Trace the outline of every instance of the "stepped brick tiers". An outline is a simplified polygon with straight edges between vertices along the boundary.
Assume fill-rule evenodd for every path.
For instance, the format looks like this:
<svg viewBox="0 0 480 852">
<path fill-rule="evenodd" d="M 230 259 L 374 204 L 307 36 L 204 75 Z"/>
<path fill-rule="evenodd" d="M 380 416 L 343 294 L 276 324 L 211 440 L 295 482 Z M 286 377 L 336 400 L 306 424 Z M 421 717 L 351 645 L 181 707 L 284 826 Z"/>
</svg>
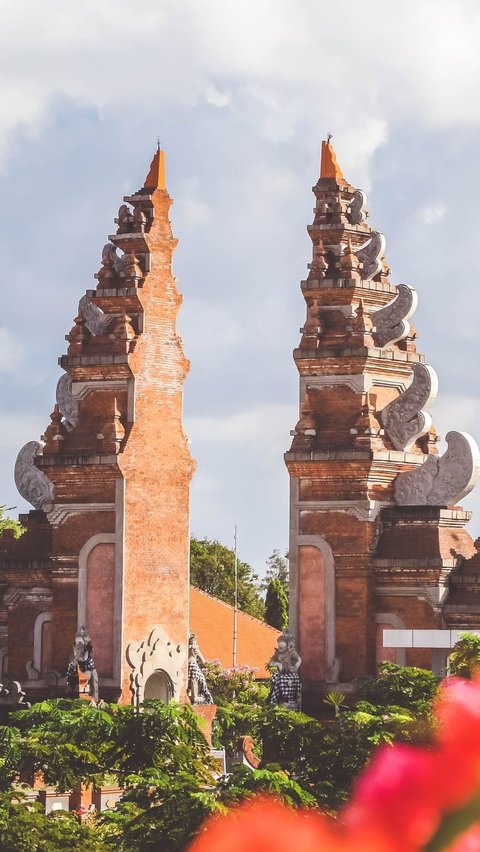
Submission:
<svg viewBox="0 0 480 852">
<path fill-rule="evenodd" d="M 84 626 L 92 638 L 101 698 L 128 703 L 150 697 L 186 699 L 188 623 L 189 486 L 194 467 L 182 425 L 183 383 L 189 367 L 176 331 L 176 318 L 181 302 L 171 267 L 176 242 L 168 219 L 171 200 L 165 186 L 165 152 L 157 150 L 143 188 L 125 200 L 118 212 L 116 232 L 103 248 L 96 286 L 81 298 L 73 327 L 67 336 L 68 350 L 59 362 L 64 371 L 58 382 L 55 408 L 41 442 L 29 441 L 18 455 L 14 474 L 19 492 L 35 509 L 21 518 L 27 532 L 16 542 L 7 529 L 0 541 L 0 656 L 3 664 L 0 681 L 20 680 L 29 698 L 64 694 L 68 655 L 78 629 Z"/>
<path fill-rule="evenodd" d="M 438 437 L 427 410 L 437 391 L 437 375 L 416 350 L 416 333 L 409 321 L 417 305 L 416 291 L 407 284 L 392 284 L 385 256 L 385 237 L 367 224 L 366 196 L 344 179 L 331 144 L 323 142 L 320 180 L 313 189 L 316 199 L 313 224 L 308 229 L 314 248 L 307 279 L 300 284 L 306 303 L 306 318 L 294 359 L 300 375 L 300 410 L 290 450 L 284 455 L 291 481 L 290 546 L 291 600 L 290 623 L 302 661 L 300 671 L 305 695 L 328 690 L 339 682 L 353 689 L 361 676 L 374 674 L 379 659 L 431 666 L 431 649 L 383 649 L 383 628 L 427 629 L 480 627 L 479 563 L 473 542 L 464 528 L 471 515 L 456 504 L 472 489 L 479 474 L 479 451 L 473 439 L 462 431 L 447 433 L 448 450 L 439 456 Z M 476 605 L 468 594 L 476 586 Z"/>
</svg>

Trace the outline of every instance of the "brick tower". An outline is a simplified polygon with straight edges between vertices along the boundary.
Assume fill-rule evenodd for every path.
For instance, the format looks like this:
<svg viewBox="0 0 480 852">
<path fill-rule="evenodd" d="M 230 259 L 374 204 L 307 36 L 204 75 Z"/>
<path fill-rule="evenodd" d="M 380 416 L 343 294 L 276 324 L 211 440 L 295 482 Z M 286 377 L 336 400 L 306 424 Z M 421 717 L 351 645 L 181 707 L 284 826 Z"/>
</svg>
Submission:
<svg viewBox="0 0 480 852">
<path fill-rule="evenodd" d="M 449 593 L 449 574 L 476 551 L 464 527 L 470 515 L 455 505 L 473 486 L 478 475 L 478 449 L 466 433 L 449 432 L 447 453 L 439 457 L 436 445 L 439 439 L 426 410 L 437 392 L 436 374 L 415 347 L 416 333 L 408 321 L 417 306 L 416 292 L 409 285 L 393 285 L 385 258 L 385 237 L 367 224 L 366 196 L 344 179 L 331 144 L 323 142 L 320 179 L 313 190 L 316 198 L 313 223 L 308 229 L 314 248 L 308 276 L 301 286 L 306 303 L 306 318 L 294 359 L 300 375 L 300 409 L 291 447 L 284 457 L 290 476 L 290 565 L 291 587 L 290 628 L 296 635 L 303 662 L 300 671 L 306 693 L 329 689 L 328 684 L 352 682 L 357 676 L 374 674 L 377 660 L 376 635 L 386 628 L 438 628 L 444 626 L 443 608 Z M 411 650 L 407 662 L 429 665 L 426 652 Z"/>
<path fill-rule="evenodd" d="M 176 242 L 168 219 L 171 200 L 165 186 L 165 152 L 157 150 L 143 188 L 125 200 L 118 213 L 116 233 L 104 247 L 96 287 L 81 298 L 75 323 L 67 337 L 68 351 L 59 361 L 64 372 L 57 385 L 57 401 L 42 443 L 30 442 L 20 451 L 14 471 L 18 490 L 36 509 L 21 518 L 28 531 L 16 542 L 7 531 L 0 541 L 0 579 L 2 595 L 0 655 L 3 659 L 2 677 L 19 679 L 31 698 L 64 693 L 65 667 L 77 627 L 85 624 L 92 638 L 102 697 L 127 703 L 149 697 L 185 697 L 188 617 L 189 487 L 194 466 L 182 426 L 183 383 L 189 367 L 176 331 L 176 318 L 181 302 L 171 267 Z"/>
</svg>

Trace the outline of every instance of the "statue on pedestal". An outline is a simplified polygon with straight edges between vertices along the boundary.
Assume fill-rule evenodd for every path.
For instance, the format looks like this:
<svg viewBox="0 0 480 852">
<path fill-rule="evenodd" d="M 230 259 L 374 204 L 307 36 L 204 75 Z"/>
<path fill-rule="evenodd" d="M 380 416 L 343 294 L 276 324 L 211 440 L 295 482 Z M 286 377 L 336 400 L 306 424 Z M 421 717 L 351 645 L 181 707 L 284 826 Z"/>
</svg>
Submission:
<svg viewBox="0 0 480 852">
<path fill-rule="evenodd" d="M 75 642 L 73 648 L 73 655 L 68 665 L 66 678 L 67 694 L 69 697 L 82 699 L 94 703 L 98 703 L 99 699 L 98 688 L 98 676 L 92 656 L 92 652 L 93 648 L 91 639 L 86 629 L 83 625 L 79 630 L 75 638 Z"/>
<path fill-rule="evenodd" d="M 298 670 L 301 663 L 301 658 L 295 648 L 295 641 L 289 631 L 285 631 L 277 640 L 277 647 L 268 665 L 273 671 L 269 695 L 267 701 L 268 703 L 282 706 L 292 710 L 301 710 L 301 685 Z"/>
<path fill-rule="evenodd" d="M 192 704 L 214 704 L 213 698 L 208 688 L 205 676 L 201 668 L 201 664 L 205 662 L 204 658 L 198 646 L 196 634 L 190 633 L 189 640 L 188 673 L 188 678 L 187 693 Z"/>
</svg>

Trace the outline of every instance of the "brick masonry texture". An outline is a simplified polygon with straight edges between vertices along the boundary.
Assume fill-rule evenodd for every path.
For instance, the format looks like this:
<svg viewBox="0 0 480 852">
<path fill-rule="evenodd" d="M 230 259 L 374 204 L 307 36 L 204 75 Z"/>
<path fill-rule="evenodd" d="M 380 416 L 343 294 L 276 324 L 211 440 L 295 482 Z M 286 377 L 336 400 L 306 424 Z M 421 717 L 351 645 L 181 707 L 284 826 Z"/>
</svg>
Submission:
<svg viewBox="0 0 480 852">
<path fill-rule="evenodd" d="M 416 331 L 406 325 L 402 339 L 376 345 L 375 312 L 389 304 L 398 292 L 389 277 L 390 270 L 380 248 L 372 269 L 361 253 L 369 239 L 381 241 L 363 217 L 351 218 L 356 190 L 342 176 L 330 144 L 323 143 L 321 176 L 313 190 L 316 198 L 314 221 L 308 229 L 314 248 L 307 279 L 300 284 L 307 308 L 299 345 L 293 353 L 300 380 L 299 416 L 285 460 L 291 479 L 290 544 L 291 578 L 290 620 L 303 660 L 300 672 L 306 690 L 331 689 L 334 682 L 346 683 L 375 672 L 379 658 L 396 659 L 396 652 L 379 646 L 379 627 L 439 628 L 446 626 L 480 627 L 480 567 L 474 544 L 464 528 L 470 516 L 458 507 L 395 506 L 393 488 L 397 476 L 423 462 L 428 454 L 437 454 L 438 435 L 433 427 L 403 450 L 397 450 L 382 423 L 382 410 L 408 388 L 412 377 L 412 364 L 426 361 L 416 350 Z M 430 666 L 432 661 L 429 649 L 408 650 L 407 663 Z"/>
</svg>

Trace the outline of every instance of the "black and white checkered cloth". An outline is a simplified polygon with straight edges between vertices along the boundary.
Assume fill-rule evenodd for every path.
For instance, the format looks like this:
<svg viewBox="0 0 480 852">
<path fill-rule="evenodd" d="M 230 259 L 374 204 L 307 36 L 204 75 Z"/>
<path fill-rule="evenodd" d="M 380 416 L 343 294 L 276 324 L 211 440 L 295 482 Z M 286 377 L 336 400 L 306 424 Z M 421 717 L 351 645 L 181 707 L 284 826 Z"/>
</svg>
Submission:
<svg viewBox="0 0 480 852">
<path fill-rule="evenodd" d="M 202 670 L 195 659 L 191 658 L 190 657 L 188 665 L 188 681 L 189 687 L 192 682 L 195 681 L 197 686 L 195 703 L 202 704 L 213 704 L 213 698 L 208 688 L 205 676 Z"/>
<path fill-rule="evenodd" d="M 269 696 L 267 701 L 271 704 L 293 705 L 295 709 L 300 709 L 301 705 L 301 685 L 298 673 L 294 672 L 289 673 L 276 671 L 272 676 Z"/>
</svg>

